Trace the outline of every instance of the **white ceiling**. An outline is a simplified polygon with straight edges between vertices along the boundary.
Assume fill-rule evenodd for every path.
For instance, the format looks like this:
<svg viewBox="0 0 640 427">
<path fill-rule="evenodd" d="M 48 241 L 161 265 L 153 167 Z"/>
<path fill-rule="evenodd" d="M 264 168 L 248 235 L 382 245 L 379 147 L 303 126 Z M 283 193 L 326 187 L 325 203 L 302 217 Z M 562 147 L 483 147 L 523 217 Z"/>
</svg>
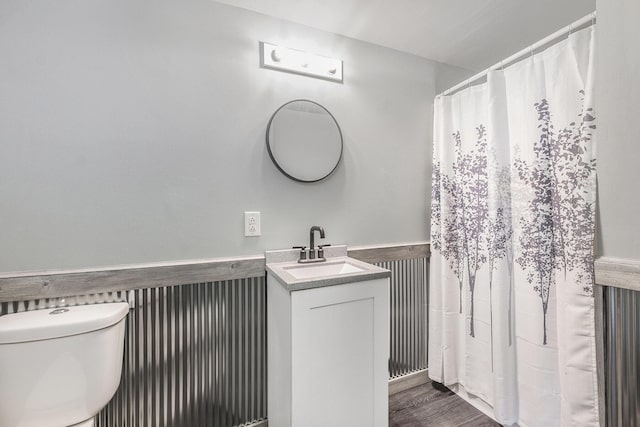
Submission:
<svg viewBox="0 0 640 427">
<path fill-rule="evenodd" d="M 495 63 L 595 10 L 595 0 L 218 0 L 219 2 L 255 11 L 267 15 L 406 52 L 430 59 L 473 70 L 481 70 Z"/>
</svg>

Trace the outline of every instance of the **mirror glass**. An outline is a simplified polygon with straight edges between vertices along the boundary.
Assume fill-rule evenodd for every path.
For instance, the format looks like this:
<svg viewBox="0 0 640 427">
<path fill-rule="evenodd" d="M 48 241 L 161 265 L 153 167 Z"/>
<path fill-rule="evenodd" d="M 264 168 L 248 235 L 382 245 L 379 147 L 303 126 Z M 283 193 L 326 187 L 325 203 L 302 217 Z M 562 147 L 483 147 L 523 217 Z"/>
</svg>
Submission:
<svg viewBox="0 0 640 427">
<path fill-rule="evenodd" d="M 294 100 L 283 105 L 275 112 L 270 121 L 267 130 L 267 146 L 270 157 L 278 169 L 289 178 L 302 182 L 315 182 L 323 179 L 330 175 L 337 167 L 342 156 L 343 144 L 342 136 L 338 123 L 328 110 L 319 104 L 308 100 Z"/>
</svg>

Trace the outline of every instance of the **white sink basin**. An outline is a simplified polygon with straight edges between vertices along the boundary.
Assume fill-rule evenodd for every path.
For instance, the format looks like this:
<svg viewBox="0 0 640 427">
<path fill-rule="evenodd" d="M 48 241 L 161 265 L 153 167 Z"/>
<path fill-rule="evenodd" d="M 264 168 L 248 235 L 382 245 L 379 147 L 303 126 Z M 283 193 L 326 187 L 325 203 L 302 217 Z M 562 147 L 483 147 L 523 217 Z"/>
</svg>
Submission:
<svg viewBox="0 0 640 427">
<path fill-rule="evenodd" d="M 341 260 L 337 261 L 328 261 L 315 264 L 299 264 L 282 268 L 296 279 L 301 279 L 320 278 L 328 276 L 335 276 L 345 274 L 356 273 L 365 271 L 364 269 L 352 264 L 345 260 Z"/>
<path fill-rule="evenodd" d="M 347 249 L 344 245 L 325 247 L 326 261 L 307 263 L 298 263 L 299 251 L 290 249 L 284 250 L 269 251 L 265 252 L 266 269 L 269 277 L 280 283 L 287 291 L 292 292 L 315 288 L 345 284 L 390 277 L 390 271 L 376 266 L 347 256 Z"/>
</svg>

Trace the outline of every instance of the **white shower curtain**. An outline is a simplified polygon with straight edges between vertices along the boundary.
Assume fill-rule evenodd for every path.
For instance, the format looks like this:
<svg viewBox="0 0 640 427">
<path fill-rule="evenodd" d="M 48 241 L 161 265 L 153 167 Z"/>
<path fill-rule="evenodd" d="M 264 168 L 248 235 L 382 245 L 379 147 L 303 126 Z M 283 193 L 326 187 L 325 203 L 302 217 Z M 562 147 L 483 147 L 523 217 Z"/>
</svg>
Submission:
<svg viewBox="0 0 640 427">
<path fill-rule="evenodd" d="M 572 34 L 562 41 L 505 69 L 489 72 L 486 84 L 470 87 L 451 96 L 439 96 L 435 102 L 434 147 L 429 326 L 429 377 L 446 385 L 459 387 L 475 399 L 479 399 L 500 423 L 524 426 L 596 426 L 598 422 L 594 327 L 593 272 L 593 250 L 595 207 L 595 182 L 593 52 L 595 32 L 594 26 Z"/>
</svg>

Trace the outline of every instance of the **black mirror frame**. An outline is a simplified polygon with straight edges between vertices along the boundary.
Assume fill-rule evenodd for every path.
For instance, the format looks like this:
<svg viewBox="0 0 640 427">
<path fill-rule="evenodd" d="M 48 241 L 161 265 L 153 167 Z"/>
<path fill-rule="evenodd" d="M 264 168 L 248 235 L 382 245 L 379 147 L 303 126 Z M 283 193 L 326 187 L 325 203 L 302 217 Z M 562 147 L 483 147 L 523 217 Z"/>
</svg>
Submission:
<svg viewBox="0 0 640 427">
<path fill-rule="evenodd" d="M 343 135 L 340 127 L 334 116 L 322 105 L 314 101 L 307 99 L 295 99 L 282 105 L 274 112 L 269 121 L 266 132 L 266 144 L 269 155 L 273 163 L 280 172 L 287 177 L 295 181 L 303 183 L 312 183 L 322 181 L 331 175 L 338 167 L 343 157 L 344 143 Z M 340 151 L 340 155 L 333 169 L 326 175 L 318 179 L 312 180 L 304 180 L 293 176 L 286 172 L 278 163 L 275 159 L 270 146 L 269 133 L 271 125 L 278 112 L 286 106 L 292 103 L 301 101 L 309 102 L 316 105 L 326 111 L 334 122 L 337 128 L 339 133 L 341 146 Z"/>
</svg>

